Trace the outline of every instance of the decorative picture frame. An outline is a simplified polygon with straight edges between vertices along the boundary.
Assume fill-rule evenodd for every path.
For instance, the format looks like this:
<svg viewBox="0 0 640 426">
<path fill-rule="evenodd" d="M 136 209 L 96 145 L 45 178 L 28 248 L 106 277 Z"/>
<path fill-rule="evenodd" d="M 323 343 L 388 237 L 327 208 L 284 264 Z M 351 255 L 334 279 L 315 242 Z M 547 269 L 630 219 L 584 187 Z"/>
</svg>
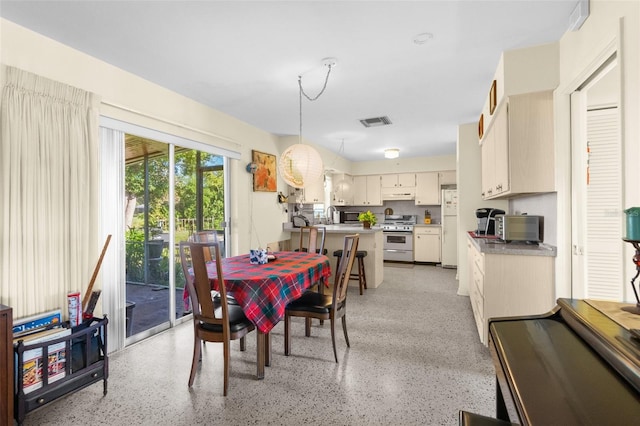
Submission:
<svg viewBox="0 0 640 426">
<path fill-rule="evenodd" d="M 489 94 L 489 107 L 490 115 L 493 115 L 497 105 L 497 84 L 496 80 L 493 80 Z"/>
<path fill-rule="evenodd" d="M 478 123 L 478 134 L 480 141 L 483 137 L 484 131 L 484 114 L 481 114 Z"/>
<path fill-rule="evenodd" d="M 277 192 L 276 156 L 271 154 L 260 152 L 261 151 L 252 150 L 252 162 L 256 165 L 256 169 L 253 175 L 253 192 Z"/>
</svg>

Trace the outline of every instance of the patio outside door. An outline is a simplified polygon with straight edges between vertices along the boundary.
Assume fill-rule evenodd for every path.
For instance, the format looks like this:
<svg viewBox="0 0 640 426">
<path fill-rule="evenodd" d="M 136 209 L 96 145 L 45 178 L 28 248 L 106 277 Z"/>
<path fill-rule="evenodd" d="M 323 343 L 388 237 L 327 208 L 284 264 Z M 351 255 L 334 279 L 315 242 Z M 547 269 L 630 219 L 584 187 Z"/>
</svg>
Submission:
<svg viewBox="0 0 640 426">
<path fill-rule="evenodd" d="M 184 291 L 185 281 L 180 262 L 178 247 L 180 241 L 187 240 L 192 233 L 203 230 L 216 230 L 221 243 L 225 244 L 225 200 L 224 157 L 168 144 L 127 134 L 125 140 L 126 164 L 125 168 L 126 286 L 126 338 L 136 341 L 169 327 L 171 320 L 178 320 L 191 311 Z M 175 219 L 169 220 L 172 211 Z"/>
</svg>

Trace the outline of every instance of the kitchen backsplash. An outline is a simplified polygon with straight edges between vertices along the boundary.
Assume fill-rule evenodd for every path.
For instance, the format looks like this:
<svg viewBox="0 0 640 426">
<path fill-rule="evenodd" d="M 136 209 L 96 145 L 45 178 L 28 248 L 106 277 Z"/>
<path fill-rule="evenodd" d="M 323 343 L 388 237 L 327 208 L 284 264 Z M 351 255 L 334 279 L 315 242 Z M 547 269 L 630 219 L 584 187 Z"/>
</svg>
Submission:
<svg viewBox="0 0 640 426">
<path fill-rule="evenodd" d="M 383 206 L 340 206 L 336 207 L 338 211 L 365 211 L 370 210 L 376 215 L 380 224 L 384 219 L 384 211 L 388 208 L 392 209 L 394 215 L 413 215 L 417 216 L 417 222 L 422 224 L 426 209 L 431 215 L 432 224 L 441 224 L 441 205 L 427 206 L 416 206 L 414 200 L 400 200 L 396 201 L 385 201 Z M 305 204 L 301 207 L 297 204 L 292 206 L 290 217 L 294 215 L 302 215 L 309 219 L 310 223 L 325 223 L 326 219 L 326 209 L 321 213 L 313 210 L 314 204 Z"/>
</svg>

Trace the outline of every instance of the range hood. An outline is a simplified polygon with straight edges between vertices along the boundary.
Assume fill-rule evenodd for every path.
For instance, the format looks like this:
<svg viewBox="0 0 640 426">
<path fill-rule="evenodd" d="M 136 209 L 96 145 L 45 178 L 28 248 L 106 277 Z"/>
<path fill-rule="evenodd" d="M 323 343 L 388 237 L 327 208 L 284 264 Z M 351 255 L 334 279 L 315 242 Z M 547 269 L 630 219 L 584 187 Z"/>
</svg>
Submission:
<svg viewBox="0 0 640 426">
<path fill-rule="evenodd" d="M 389 200 L 415 200 L 415 188 L 382 188 L 382 201 Z"/>
</svg>

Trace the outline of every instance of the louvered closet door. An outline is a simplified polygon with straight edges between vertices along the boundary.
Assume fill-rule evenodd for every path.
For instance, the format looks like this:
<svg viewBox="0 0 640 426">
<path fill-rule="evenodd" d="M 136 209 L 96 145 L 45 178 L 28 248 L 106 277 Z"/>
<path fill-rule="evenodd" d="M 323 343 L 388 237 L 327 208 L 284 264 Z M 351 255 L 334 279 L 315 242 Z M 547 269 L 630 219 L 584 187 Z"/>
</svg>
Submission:
<svg viewBox="0 0 640 426">
<path fill-rule="evenodd" d="M 623 253 L 623 222 L 620 215 L 622 208 L 622 169 L 618 108 L 609 108 L 587 111 L 587 132 L 588 148 L 586 198 L 586 270 L 587 286 L 586 297 L 618 301 L 623 300 Z"/>
</svg>

